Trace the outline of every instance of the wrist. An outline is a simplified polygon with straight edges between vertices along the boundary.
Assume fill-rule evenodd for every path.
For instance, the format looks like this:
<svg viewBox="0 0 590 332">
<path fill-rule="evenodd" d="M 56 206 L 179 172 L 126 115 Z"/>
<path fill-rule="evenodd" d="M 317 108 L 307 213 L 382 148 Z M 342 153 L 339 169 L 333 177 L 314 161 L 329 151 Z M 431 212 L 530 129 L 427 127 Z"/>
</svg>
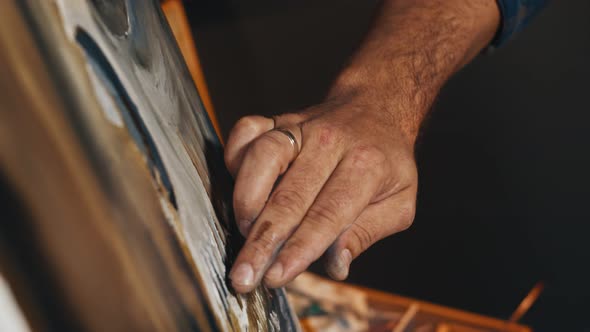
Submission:
<svg viewBox="0 0 590 332">
<path fill-rule="evenodd" d="M 362 110 L 363 116 L 371 116 L 377 119 L 380 123 L 398 131 L 409 144 L 413 146 L 419 131 L 422 120 L 430 108 L 441 86 L 434 84 L 422 84 L 416 80 L 416 76 L 412 71 L 412 66 L 401 60 L 390 63 L 388 71 L 375 72 L 373 68 L 352 65 L 341 72 L 330 89 L 326 100 L 331 103 L 351 105 Z"/>
<path fill-rule="evenodd" d="M 353 58 L 349 66 L 344 69 L 335 81 L 328 95 L 328 100 L 348 98 L 369 106 L 370 112 L 379 112 L 399 121 L 397 125 L 409 139 L 415 140 L 422 120 L 434 101 L 437 94 L 448 78 L 467 63 L 487 45 L 493 36 L 499 21 L 499 13 L 495 0 L 476 0 L 468 5 L 459 0 L 390 0 L 385 2 L 383 10 L 385 14 L 376 22 L 376 26 Z"/>
</svg>

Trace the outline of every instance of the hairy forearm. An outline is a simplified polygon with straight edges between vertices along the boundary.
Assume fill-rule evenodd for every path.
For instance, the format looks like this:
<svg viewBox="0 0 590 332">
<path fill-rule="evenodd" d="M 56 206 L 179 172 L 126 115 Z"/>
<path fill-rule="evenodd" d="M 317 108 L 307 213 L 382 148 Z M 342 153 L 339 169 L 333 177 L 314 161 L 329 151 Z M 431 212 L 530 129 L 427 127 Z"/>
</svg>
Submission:
<svg viewBox="0 0 590 332">
<path fill-rule="evenodd" d="M 495 0 L 385 0 L 374 26 L 359 50 L 354 56 L 350 64 L 337 78 L 329 95 L 328 99 L 349 94 L 362 103 L 372 104 L 371 109 L 384 114 L 395 123 L 412 144 L 415 140 L 421 122 L 443 84 L 454 73 L 475 57 L 492 39 L 498 27 L 500 14 Z"/>
</svg>

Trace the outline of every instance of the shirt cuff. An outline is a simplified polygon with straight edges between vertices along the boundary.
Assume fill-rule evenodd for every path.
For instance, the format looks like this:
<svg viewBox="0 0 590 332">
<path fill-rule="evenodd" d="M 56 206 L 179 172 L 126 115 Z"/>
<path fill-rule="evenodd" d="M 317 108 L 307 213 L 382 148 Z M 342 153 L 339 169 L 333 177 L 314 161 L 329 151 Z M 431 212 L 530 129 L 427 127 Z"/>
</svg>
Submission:
<svg viewBox="0 0 590 332">
<path fill-rule="evenodd" d="M 497 33 L 490 45 L 495 48 L 501 46 L 513 37 L 518 32 L 523 29 L 536 14 L 547 4 L 548 0 L 497 0 L 501 15 L 501 22 Z"/>
</svg>

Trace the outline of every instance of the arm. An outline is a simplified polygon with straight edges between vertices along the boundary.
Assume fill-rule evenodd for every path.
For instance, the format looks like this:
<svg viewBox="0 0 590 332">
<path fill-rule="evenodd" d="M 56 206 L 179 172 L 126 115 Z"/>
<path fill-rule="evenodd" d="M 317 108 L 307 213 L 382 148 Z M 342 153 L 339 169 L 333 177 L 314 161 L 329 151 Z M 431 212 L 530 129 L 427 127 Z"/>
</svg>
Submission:
<svg viewBox="0 0 590 332">
<path fill-rule="evenodd" d="M 315 260 L 324 254 L 327 272 L 336 279 L 346 279 L 351 261 L 376 241 L 409 227 L 414 218 L 417 176 L 413 153 L 414 145 L 421 122 L 441 87 L 450 76 L 466 64 L 490 43 L 499 27 L 500 15 L 496 0 L 389 0 L 384 2 L 381 13 L 363 45 L 336 80 L 325 102 L 298 113 L 285 114 L 273 119 L 254 116 L 241 119 L 230 134 L 226 149 L 226 165 L 235 178 L 234 209 L 238 226 L 247 239 L 230 273 L 234 288 L 240 292 L 248 292 L 263 280 L 270 287 L 282 286 L 303 271 Z M 288 138 L 280 132 L 270 131 L 275 125 L 289 129 L 301 145 L 300 153 L 294 157 Z M 275 182 L 282 175 L 280 182 L 275 187 Z"/>
<path fill-rule="evenodd" d="M 348 68 L 344 70 L 336 81 L 327 99 L 335 98 L 339 95 L 350 93 L 361 95 L 379 111 L 385 112 L 396 118 L 398 125 L 413 145 L 422 119 L 442 86 L 449 77 L 469 62 L 489 44 L 498 28 L 500 14 L 494 0 L 457 1 L 437 0 L 391 0 L 384 2 L 382 10 L 383 14 L 379 17 L 374 28 Z"/>
</svg>

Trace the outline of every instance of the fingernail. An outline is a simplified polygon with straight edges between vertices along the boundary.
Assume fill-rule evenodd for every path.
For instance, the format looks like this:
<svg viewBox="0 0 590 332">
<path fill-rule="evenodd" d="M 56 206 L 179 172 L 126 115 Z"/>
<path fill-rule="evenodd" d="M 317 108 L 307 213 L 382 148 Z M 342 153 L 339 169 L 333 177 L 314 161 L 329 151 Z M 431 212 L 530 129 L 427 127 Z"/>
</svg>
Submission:
<svg viewBox="0 0 590 332">
<path fill-rule="evenodd" d="M 249 220 L 243 219 L 239 221 L 238 222 L 238 228 L 241 234 L 245 237 L 247 237 L 252 225 L 252 222 Z"/>
<path fill-rule="evenodd" d="M 343 249 L 337 259 L 337 268 L 340 274 L 344 276 L 345 279 L 347 275 L 348 275 L 350 262 L 351 264 L 352 257 L 351 253 L 349 249 Z"/>
<path fill-rule="evenodd" d="M 266 274 L 266 278 L 270 281 L 279 281 L 283 274 L 283 267 L 282 263 L 278 262 L 275 262 L 267 272 Z"/>
<path fill-rule="evenodd" d="M 347 278 L 349 271 L 349 267 L 352 260 L 352 256 L 349 249 L 343 249 L 340 253 L 335 259 L 331 265 L 327 270 L 328 274 L 333 278 L 339 280 L 343 280 Z"/>
<path fill-rule="evenodd" d="M 245 286 L 253 286 L 254 273 L 251 265 L 247 263 L 242 263 L 236 267 L 232 272 L 230 276 L 231 279 L 234 283 Z"/>
<path fill-rule="evenodd" d="M 339 259 L 340 260 L 342 265 L 348 270 L 349 267 L 352 260 L 352 256 L 350 250 L 348 249 L 344 249 L 341 253 Z"/>
</svg>

